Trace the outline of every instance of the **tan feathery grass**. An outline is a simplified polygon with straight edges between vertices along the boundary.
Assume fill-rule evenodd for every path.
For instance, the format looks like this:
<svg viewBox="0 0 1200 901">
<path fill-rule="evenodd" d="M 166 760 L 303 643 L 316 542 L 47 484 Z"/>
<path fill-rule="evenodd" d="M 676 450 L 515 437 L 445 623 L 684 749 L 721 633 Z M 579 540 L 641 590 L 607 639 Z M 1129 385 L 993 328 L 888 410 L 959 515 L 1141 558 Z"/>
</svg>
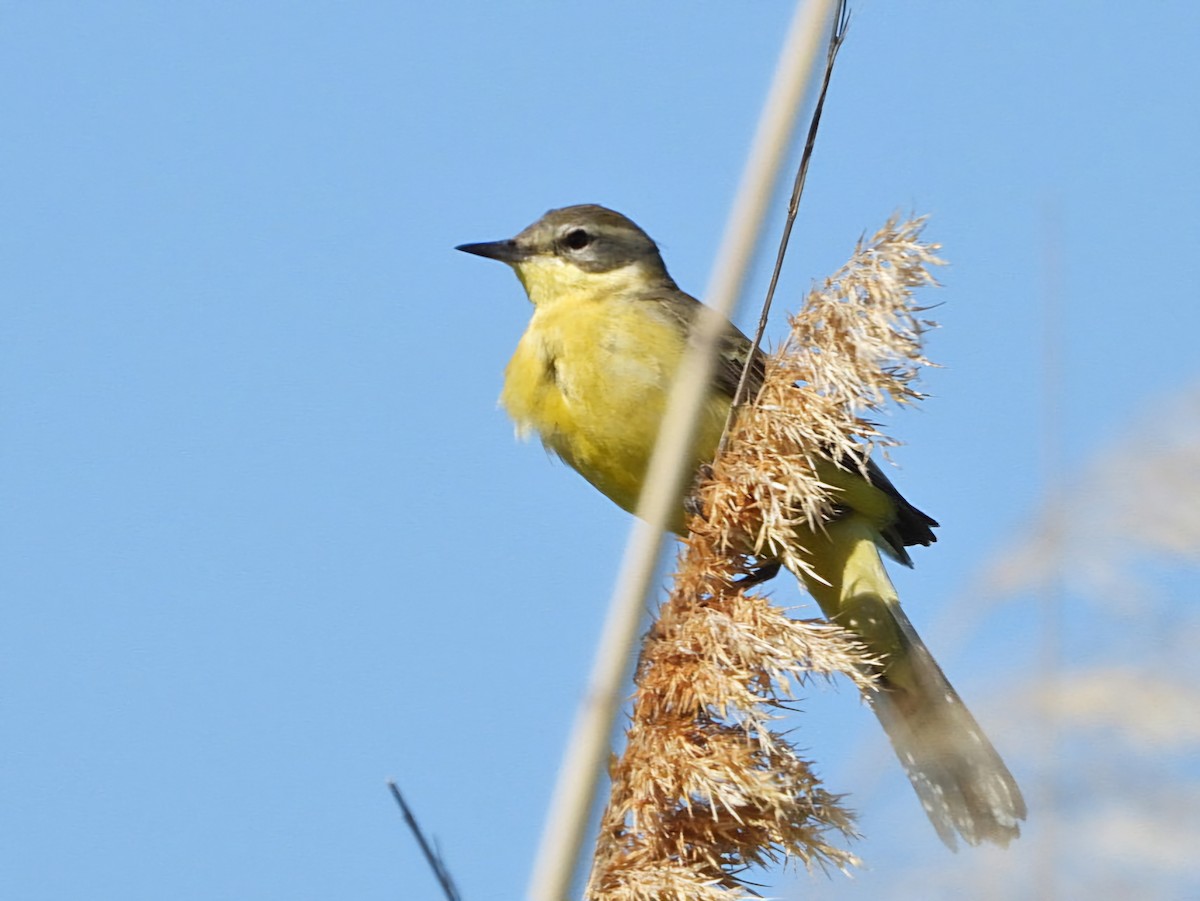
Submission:
<svg viewBox="0 0 1200 901">
<path fill-rule="evenodd" d="M 746 868 L 791 860 L 846 869 L 859 861 L 833 841 L 854 835 L 852 817 L 839 798 L 822 787 L 810 764 L 775 727 L 798 685 L 814 676 L 843 673 L 861 687 L 868 686 L 871 661 L 847 633 L 826 622 L 796 620 L 735 581 L 753 571 L 756 553 L 802 571 L 805 553 L 795 540 L 797 526 L 823 523 L 836 501 L 814 473 L 813 460 L 822 457 L 861 467 L 871 446 L 892 443 L 867 417 L 890 401 L 902 404 L 920 398 L 912 383 L 920 368 L 929 364 L 921 352 L 921 336 L 929 326 L 913 302 L 913 289 L 934 283 L 929 269 L 939 263 L 936 246 L 921 241 L 922 219 L 900 223 L 894 218 L 868 241 L 860 242 L 851 261 L 809 296 L 803 310 L 791 318 L 788 339 L 767 361 L 765 381 L 756 401 L 736 415 L 726 448 L 695 495 L 706 516 L 693 518 L 674 585 L 644 643 L 636 677 L 637 686 L 625 752 L 611 767 L 612 786 L 586 894 L 591 901 L 753 898 L 741 877 Z"/>
</svg>

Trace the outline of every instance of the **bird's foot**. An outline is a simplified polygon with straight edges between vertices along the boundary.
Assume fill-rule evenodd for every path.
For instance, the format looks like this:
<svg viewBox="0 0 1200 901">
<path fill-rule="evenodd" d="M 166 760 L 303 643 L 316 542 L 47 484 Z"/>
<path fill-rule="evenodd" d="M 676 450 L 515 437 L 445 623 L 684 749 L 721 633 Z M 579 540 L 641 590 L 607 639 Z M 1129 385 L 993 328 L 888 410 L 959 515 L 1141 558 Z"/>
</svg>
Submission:
<svg viewBox="0 0 1200 901">
<path fill-rule="evenodd" d="M 773 578 L 778 574 L 782 567 L 781 563 L 774 561 L 762 564 L 749 571 L 746 575 L 734 582 L 738 588 L 743 589 L 758 585 Z"/>
</svg>

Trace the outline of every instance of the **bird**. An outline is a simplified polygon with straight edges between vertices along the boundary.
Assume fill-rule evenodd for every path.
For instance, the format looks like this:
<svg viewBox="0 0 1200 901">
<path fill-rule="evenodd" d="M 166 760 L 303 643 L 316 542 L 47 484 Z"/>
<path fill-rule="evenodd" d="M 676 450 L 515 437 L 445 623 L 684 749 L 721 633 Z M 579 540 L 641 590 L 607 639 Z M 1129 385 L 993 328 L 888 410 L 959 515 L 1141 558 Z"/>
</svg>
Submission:
<svg viewBox="0 0 1200 901">
<path fill-rule="evenodd" d="M 675 284 L 653 239 L 627 216 L 595 203 L 552 209 L 512 238 L 457 246 L 457 250 L 508 264 L 518 277 L 534 310 L 506 369 L 500 401 L 521 435 L 538 434 L 543 444 L 616 504 L 632 514 L 635 510 L 671 387 L 703 304 Z M 912 566 L 908 546 L 933 544 L 938 523 L 908 502 L 872 460 L 859 467 L 819 462 L 817 475 L 837 492 L 830 519 L 799 537 L 810 570 L 795 573 L 827 617 L 854 635 L 877 662 L 865 699 L 878 718 L 940 839 L 954 851 L 959 837 L 971 846 L 986 842 L 1005 846 L 1018 835 L 1027 809 L 1017 782 L 904 613 L 881 557 Z M 690 455 L 696 470 L 713 461 L 744 366 L 750 365 L 750 398 L 763 378 L 763 359 L 742 331 L 726 321 L 719 343 L 718 363 Z M 682 498 L 670 528 L 686 535 L 686 502 Z"/>
</svg>

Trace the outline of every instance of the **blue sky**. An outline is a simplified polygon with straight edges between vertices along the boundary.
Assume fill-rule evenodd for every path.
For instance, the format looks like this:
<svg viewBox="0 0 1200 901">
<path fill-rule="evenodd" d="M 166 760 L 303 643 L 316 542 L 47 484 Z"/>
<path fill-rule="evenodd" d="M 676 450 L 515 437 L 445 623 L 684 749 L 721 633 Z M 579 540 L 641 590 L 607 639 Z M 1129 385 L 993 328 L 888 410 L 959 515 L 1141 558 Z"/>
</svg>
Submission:
<svg viewBox="0 0 1200 901">
<path fill-rule="evenodd" d="M 529 312 L 517 282 L 504 268 L 453 252 L 454 244 L 508 237 L 553 206 L 598 201 L 629 214 L 658 239 L 677 282 L 701 292 L 792 7 L 767 1 L 740 4 L 8 3 L 0 7 L 0 379 L 3 605 L 0 633 L 4 855 L 0 891 L 7 898 L 436 898 L 436 891 L 383 786 L 397 777 L 470 900 L 520 896 L 629 520 L 538 446 L 518 443 L 496 401 L 503 367 Z M 943 524 L 939 542 L 896 579 L 910 613 L 1021 778 L 1030 779 L 1029 730 L 1002 700 L 1036 660 L 1040 624 L 1031 599 L 972 613 L 970 633 L 940 650 L 982 569 L 1036 515 L 1045 493 L 1045 298 L 1061 303 L 1062 404 L 1055 417 L 1067 478 L 1197 376 L 1200 115 L 1200 13 L 1192 3 L 862 3 L 839 63 L 778 303 L 785 310 L 893 211 L 926 213 L 948 260 L 928 352 L 938 361 L 922 411 L 895 416 L 897 484 Z M 815 877 L 821 898 L 901 897 L 902 875 L 977 866 L 980 859 L 1031 870 L 1042 818 L 1009 857 L 942 850 L 869 715 L 846 687 L 811 692 L 794 727 L 834 791 L 851 792 L 867 837 L 855 847 L 872 868 L 854 879 Z M 1080 665 L 1099 655 L 1087 621 L 1072 619 L 1067 652 Z M 1103 647 L 1146 646 L 1135 617 Z M 808 893 L 807 876 L 786 874 L 772 890 L 785 897 Z M 780 602 L 799 604 L 799 592 L 779 580 Z"/>
</svg>

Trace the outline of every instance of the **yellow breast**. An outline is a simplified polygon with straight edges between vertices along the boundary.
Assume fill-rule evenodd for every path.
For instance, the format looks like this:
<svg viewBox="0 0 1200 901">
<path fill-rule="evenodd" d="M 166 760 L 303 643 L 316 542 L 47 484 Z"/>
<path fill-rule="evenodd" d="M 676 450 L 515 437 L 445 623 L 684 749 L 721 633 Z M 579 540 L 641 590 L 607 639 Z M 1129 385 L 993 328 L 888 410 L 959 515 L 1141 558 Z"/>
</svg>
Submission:
<svg viewBox="0 0 1200 901">
<path fill-rule="evenodd" d="M 664 312 L 655 300 L 580 293 L 576 295 L 558 295 L 553 303 L 539 303 L 508 367 L 501 402 L 524 435 L 535 431 L 546 445 L 618 505 L 633 512 L 664 411 L 668 391 L 686 343 L 678 318 Z M 728 408 L 728 399 L 714 394 L 702 424 L 695 455 L 696 466 L 712 458 Z"/>
</svg>

